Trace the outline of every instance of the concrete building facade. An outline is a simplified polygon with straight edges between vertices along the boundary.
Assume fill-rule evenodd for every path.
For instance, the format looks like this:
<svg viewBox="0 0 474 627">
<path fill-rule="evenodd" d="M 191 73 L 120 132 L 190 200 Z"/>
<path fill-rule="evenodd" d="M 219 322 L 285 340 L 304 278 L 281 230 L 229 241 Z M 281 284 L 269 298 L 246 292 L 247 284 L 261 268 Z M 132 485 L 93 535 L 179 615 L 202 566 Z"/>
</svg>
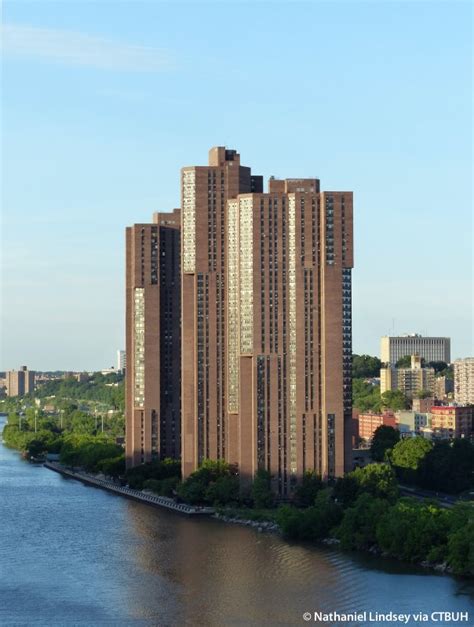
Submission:
<svg viewBox="0 0 474 627">
<path fill-rule="evenodd" d="M 117 350 L 117 371 L 122 373 L 125 372 L 126 366 L 126 351 L 124 350 Z"/>
<path fill-rule="evenodd" d="M 402 410 L 395 412 L 395 415 L 397 423 L 397 427 L 402 434 L 407 433 L 416 434 L 420 434 L 423 429 L 431 426 L 431 415 L 428 411 L 423 413 L 412 410 Z"/>
<path fill-rule="evenodd" d="M 454 363 L 454 398 L 456 403 L 463 405 L 474 404 L 474 358 L 457 359 Z"/>
<path fill-rule="evenodd" d="M 180 281 L 180 211 L 175 209 L 172 213 L 155 213 L 151 224 L 136 224 L 126 229 L 126 352 L 128 359 L 125 382 L 126 412 L 126 461 L 128 467 L 158 459 L 169 457 L 179 459 L 181 443 L 180 436 L 180 374 L 181 370 L 180 305 L 181 298 Z"/>
<path fill-rule="evenodd" d="M 450 363 L 450 338 L 444 337 L 424 337 L 418 334 L 408 334 L 401 336 L 385 336 L 381 338 L 381 358 L 382 363 L 395 366 L 399 359 L 408 355 L 412 355 L 417 354 L 427 362 L 436 361 L 442 361 L 446 363 Z"/>
<path fill-rule="evenodd" d="M 401 390 L 406 397 L 411 399 L 422 391 L 429 392 L 432 398 L 435 392 L 435 372 L 433 368 L 423 368 L 421 365 L 421 357 L 417 355 L 411 355 L 411 368 L 400 368 L 388 367 L 380 369 L 380 390 L 381 394 L 387 391 Z"/>
</svg>

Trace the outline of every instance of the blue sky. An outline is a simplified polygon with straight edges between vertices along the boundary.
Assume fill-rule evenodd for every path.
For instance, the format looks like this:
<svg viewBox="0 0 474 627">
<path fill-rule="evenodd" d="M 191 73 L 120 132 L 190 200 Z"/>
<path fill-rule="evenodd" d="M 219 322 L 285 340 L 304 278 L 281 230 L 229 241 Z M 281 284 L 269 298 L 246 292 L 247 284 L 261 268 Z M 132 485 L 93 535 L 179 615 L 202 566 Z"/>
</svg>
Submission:
<svg viewBox="0 0 474 627">
<path fill-rule="evenodd" d="M 206 164 L 209 147 L 224 144 L 240 151 L 243 163 L 265 177 L 319 176 L 323 189 L 355 191 L 354 352 L 379 353 L 379 337 L 392 331 L 452 336 L 452 357 L 472 355 L 472 82 L 472 7 L 470 2 L 306 2 L 77 2 L 7 2 L 3 3 L 2 319 L 1 369 L 27 364 L 35 369 L 98 369 L 115 363 L 115 351 L 124 346 L 124 226 L 149 220 L 153 211 L 169 210 L 179 204 L 179 170 L 183 165 Z"/>
</svg>

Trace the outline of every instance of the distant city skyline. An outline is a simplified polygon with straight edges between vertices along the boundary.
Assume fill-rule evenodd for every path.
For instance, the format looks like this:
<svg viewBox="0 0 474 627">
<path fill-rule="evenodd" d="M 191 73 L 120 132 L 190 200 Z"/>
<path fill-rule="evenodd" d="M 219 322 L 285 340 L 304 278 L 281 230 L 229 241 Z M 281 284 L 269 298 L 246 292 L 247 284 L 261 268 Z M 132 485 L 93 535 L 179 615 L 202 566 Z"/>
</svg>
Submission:
<svg viewBox="0 0 474 627">
<path fill-rule="evenodd" d="M 323 179 L 326 189 L 351 188 L 358 211 L 355 219 L 353 294 L 353 350 L 378 356 L 381 336 L 408 333 L 451 337 L 451 359 L 473 356 L 472 302 L 471 77 L 472 40 L 470 3 L 256 3 L 251 6 L 252 20 L 240 4 L 126 3 L 51 3 L 6 1 L 3 6 L 2 282 L 0 371 L 27 365 L 34 370 L 101 370 L 116 363 L 116 350 L 125 345 L 124 319 L 125 287 L 124 226 L 148 220 L 151 213 L 179 206 L 179 170 L 185 161 L 198 163 L 210 144 L 238 146 L 242 159 L 267 178 L 298 175 Z"/>
</svg>

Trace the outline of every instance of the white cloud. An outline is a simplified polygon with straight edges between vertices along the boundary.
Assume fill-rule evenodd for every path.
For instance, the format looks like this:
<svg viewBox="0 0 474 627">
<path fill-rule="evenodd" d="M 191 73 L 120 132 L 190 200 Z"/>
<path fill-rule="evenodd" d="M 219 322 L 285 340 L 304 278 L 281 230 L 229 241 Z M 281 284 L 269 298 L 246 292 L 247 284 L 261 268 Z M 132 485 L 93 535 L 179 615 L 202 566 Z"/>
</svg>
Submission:
<svg viewBox="0 0 474 627">
<path fill-rule="evenodd" d="M 172 64 L 169 54 L 165 51 L 157 48 L 123 43 L 72 31 L 49 29 L 16 24 L 3 24 L 2 29 L 2 51 L 4 56 L 31 58 L 41 60 L 47 60 L 67 65 L 89 67 L 104 70 L 139 72 L 159 72 L 170 68 Z"/>
</svg>

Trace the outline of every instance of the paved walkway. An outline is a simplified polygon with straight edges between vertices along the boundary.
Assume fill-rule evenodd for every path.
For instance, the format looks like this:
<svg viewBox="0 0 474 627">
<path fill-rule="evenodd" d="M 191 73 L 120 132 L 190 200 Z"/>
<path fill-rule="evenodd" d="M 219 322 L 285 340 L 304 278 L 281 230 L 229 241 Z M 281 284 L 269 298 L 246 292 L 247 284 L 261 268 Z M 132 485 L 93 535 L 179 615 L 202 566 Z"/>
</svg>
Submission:
<svg viewBox="0 0 474 627">
<path fill-rule="evenodd" d="M 45 467 L 64 475 L 80 481 L 87 484 L 102 488 L 117 494 L 148 504 L 165 508 L 180 513 L 187 515 L 211 515 L 215 513 L 214 509 L 210 507 L 201 507 L 178 503 L 171 498 L 145 493 L 141 491 L 118 485 L 110 481 L 99 479 L 93 476 L 83 472 L 74 472 L 55 462 L 44 462 Z"/>
</svg>

